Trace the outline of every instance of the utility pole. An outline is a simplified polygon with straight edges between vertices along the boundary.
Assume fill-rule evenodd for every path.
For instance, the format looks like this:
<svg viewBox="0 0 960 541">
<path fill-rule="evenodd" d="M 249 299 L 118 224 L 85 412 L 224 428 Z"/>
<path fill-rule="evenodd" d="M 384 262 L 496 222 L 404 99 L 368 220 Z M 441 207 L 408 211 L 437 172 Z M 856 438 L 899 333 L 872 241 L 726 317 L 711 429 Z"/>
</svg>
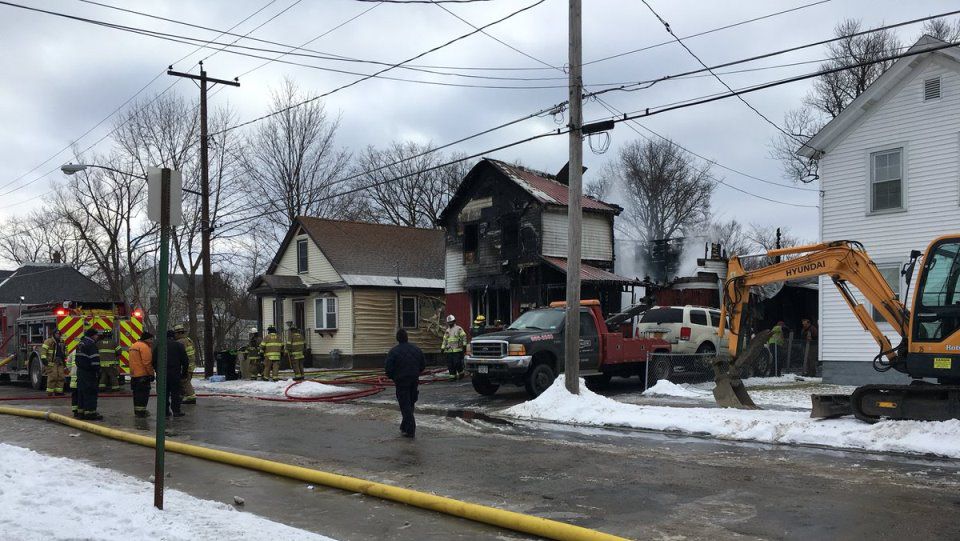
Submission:
<svg viewBox="0 0 960 541">
<path fill-rule="evenodd" d="M 579 394 L 580 307 L 581 285 L 580 277 L 582 230 L 582 54 L 581 27 L 581 0 L 569 0 L 569 109 L 570 113 L 569 126 L 569 154 L 568 235 L 565 340 L 565 384 L 568 391 L 573 394 Z"/>
<path fill-rule="evenodd" d="M 172 66 L 167 70 L 168 75 L 187 78 L 200 81 L 200 148 L 201 170 L 201 240 L 203 315 L 203 349 L 204 371 L 205 377 L 209 378 L 214 373 L 213 310 L 211 298 L 212 290 L 211 258 L 210 249 L 212 228 L 210 221 L 210 211 L 209 204 L 210 196 L 209 181 L 207 103 L 208 82 L 218 84 L 239 87 L 240 83 L 236 80 L 230 81 L 212 78 L 208 77 L 201 60 L 199 75 L 177 72 L 172 70 Z"/>
</svg>

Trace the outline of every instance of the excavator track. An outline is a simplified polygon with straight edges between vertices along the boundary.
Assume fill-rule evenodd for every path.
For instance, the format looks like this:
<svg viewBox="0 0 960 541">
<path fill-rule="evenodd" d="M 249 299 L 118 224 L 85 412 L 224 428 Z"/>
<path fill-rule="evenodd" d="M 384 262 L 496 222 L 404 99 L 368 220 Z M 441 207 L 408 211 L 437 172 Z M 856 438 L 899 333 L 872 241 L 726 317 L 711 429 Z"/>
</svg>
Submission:
<svg viewBox="0 0 960 541">
<path fill-rule="evenodd" d="M 854 416 L 863 421 L 873 423 L 886 419 L 895 420 L 940 421 L 952 419 L 960 419 L 960 385 L 910 384 L 912 385 L 867 385 L 859 387 L 850 395 L 850 405 Z"/>
</svg>

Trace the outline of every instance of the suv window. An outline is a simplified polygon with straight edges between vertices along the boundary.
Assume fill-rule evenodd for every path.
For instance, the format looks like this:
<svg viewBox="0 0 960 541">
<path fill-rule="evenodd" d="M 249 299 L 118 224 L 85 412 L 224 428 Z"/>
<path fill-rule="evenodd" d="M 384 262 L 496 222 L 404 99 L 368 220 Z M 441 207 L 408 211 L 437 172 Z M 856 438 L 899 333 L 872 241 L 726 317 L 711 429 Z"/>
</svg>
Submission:
<svg viewBox="0 0 960 541">
<path fill-rule="evenodd" d="M 707 314 L 705 310 L 696 309 L 692 309 L 690 312 L 690 323 L 694 325 L 708 326 Z"/>
<path fill-rule="evenodd" d="M 644 313 L 640 320 L 640 323 L 654 323 L 658 324 L 667 323 L 683 323 L 683 310 L 680 308 L 656 308 L 648 310 Z"/>
<path fill-rule="evenodd" d="M 719 327 L 720 321 L 720 311 L 716 310 L 708 310 L 711 317 L 711 325 L 714 327 Z"/>
</svg>

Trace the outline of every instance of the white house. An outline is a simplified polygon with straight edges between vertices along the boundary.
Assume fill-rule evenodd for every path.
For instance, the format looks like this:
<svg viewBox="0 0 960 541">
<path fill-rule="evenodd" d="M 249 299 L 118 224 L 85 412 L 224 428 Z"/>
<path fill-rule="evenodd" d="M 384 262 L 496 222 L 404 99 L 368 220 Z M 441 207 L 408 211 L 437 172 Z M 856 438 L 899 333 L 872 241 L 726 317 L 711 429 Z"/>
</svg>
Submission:
<svg viewBox="0 0 960 541">
<path fill-rule="evenodd" d="M 427 355 L 438 353 L 442 331 L 444 275 L 444 234 L 442 230 L 421 229 L 388 225 L 298 217 L 288 231 L 266 273 L 256 278 L 249 290 L 258 298 L 260 330 L 273 326 L 282 331 L 290 324 L 303 330 L 313 366 L 381 367 L 386 353 L 394 344 L 397 328 L 405 328 L 411 338 Z"/>
<path fill-rule="evenodd" d="M 912 298 L 915 281 L 908 292 L 899 272 L 913 250 L 923 250 L 935 237 L 960 230 L 960 52 L 955 46 L 901 58 L 797 152 L 803 156 L 819 158 L 820 181 L 823 194 L 820 221 L 821 240 L 854 240 L 861 241 L 895 291 Z M 906 377 L 898 372 L 877 373 L 870 363 L 880 349 L 855 319 L 828 277 L 820 278 L 820 353 L 825 381 L 857 385 Z M 944 42 L 925 35 L 909 51 L 918 51 L 944 46 Z M 895 346 L 900 339 L 888 324 L 881 323 Z"/>
</svg>

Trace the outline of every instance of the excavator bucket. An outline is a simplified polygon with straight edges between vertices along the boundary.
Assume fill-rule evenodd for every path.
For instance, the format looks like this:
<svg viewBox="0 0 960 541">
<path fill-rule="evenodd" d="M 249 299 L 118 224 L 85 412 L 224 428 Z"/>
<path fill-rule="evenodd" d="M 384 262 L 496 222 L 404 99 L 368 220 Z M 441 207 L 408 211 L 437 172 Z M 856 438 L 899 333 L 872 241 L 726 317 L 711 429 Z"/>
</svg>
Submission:
<svg viewBox="0 0 960 541">
<path fill-rule="evenodd" d="M 759 409 L 749 395 L 741 379 L 731 374 L 729 360 L 718 358 L 714 361 L 715 379 L 715 386 L 713 392 L 716 403 L 721 407 L 727 408 L 750 409 Z"/>
<path fill-rule="evenodd" d="M 740 377 L 745 368 L 752 366 L 763 351 L 764 347 L 772 331 L 763 331 L 754 336 L 750 344 L 734 361 L 720 356 L 714 359 L 713 364 L 715 375 L 715 387 L 713 391 L 716 403 L 721 407 L 744 409 L 759 409 L 749 395 Z"/>
</svg>

